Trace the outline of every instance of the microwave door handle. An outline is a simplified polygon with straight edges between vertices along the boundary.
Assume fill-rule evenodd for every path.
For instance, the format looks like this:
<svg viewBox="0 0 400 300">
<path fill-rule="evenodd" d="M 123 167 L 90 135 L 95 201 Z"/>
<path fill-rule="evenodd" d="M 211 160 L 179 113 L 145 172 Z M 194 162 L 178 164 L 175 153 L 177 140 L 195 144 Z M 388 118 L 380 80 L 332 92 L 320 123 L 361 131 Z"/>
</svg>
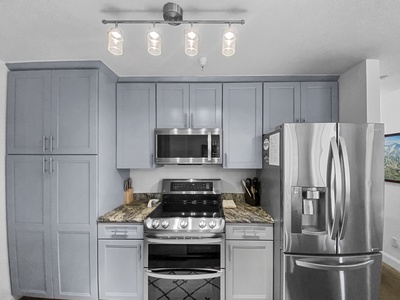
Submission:
<svg viewBox="0 0 400 300">
<path fill-rule="evenodd" d="M 153 272 L 152 270 L 145 270 L 147 276 L 161 279 L 174 280 L 197 280 L 210 279 L 217 278 L 222 276 L 224 272 L 223 270 L 214 270 L 210 269 L 210 271 L 214 271 L 215 272 L 205 274 L 185 275 L 166 274 L 162 274 L 157 272 Z M 200 269 L 198 270 L 194 269 L 190 271 L 196 272 L 197 271 L 201 272 L 203 270 L 209 270 L 207 269 Z M 169 271 L 169 269 L 165 269 L 165 271 Z M 175 269 L 171 269 L 172 272 Z"/>
<path fill-rule="evenodd" d="M 208 140 L 207 138 L 208 142 L 207 140 L 208 146 L 208 156 L 207 160 L 210 161 L 211 161 L 211 154 L 212 146 L 211 144 L 212 140 L 211 136 L 211 132 L 208 132 Z"/>
</svg>

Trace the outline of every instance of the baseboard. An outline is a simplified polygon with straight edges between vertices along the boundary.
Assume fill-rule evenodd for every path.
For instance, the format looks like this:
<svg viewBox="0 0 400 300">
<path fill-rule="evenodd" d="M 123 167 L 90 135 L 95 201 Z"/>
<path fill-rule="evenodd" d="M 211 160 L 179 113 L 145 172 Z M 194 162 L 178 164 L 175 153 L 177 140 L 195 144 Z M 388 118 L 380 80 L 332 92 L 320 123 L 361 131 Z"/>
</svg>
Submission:
<svg viewBox="0 0 400 300">
<path fill-rule="evenodd" d="M 400 272 L 400 260 L 389 254 L 385 252 L 382 252 L 383 258 L 383 262 L 387 263 L 389 265 L 393 268 Z"/>
</svg>

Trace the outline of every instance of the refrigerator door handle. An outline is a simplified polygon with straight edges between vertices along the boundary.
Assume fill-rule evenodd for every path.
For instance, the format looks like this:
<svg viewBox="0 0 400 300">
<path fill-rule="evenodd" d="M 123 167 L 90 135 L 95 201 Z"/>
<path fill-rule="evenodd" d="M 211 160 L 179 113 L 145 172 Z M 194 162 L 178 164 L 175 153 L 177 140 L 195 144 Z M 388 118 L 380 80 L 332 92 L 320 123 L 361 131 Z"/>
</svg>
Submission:
<svg viewBox="0 0 400 300">
<path fill-rule="evenodd" d="M 342 177 L 338 146 L 337 145 L 335 137 L 332 137 L 330 144 L 330 158 L 328 168 L 328 172 L 329 196 L 330 201 L 328 206 L 329 210 L 330 236 L 332 240 L 336 240 L 339 230 L 340 212 L 342 200 Z M 332 164 L 334 167 L 334 172 L 332 177 Z"/>
<path fill-rule="evenodd" d="M 333 265 L 328 263 L 324 263 L 323 261 L 319 262 L 313 262 L 309 260 L 296 259 L 296 265 L 300 266 L 301 267 L 312 269 L 330 271 L 340 271 L 351 270 L 360 269 L 366 267 L 370 265 L 375 261 L 373 260 L 369 260 L 361 262 L 342 264 Z"/>
<path fill-rule="evenodd" d="M 342 170 L 345 172 L 342 172 L 344 179 L 344 188 L 343 199 L 341 207 L 341 215 L 339 235 L 339 239 L 342 240 L 344 239 L 346 228 L 348 215 L 347 211 L 351 200 L 350 193 L 350 173 L 349 158 L 345 141 L 343 137 L 339 137 L 339 154 L 341 158 L 342 164 Z"/>
</svg>

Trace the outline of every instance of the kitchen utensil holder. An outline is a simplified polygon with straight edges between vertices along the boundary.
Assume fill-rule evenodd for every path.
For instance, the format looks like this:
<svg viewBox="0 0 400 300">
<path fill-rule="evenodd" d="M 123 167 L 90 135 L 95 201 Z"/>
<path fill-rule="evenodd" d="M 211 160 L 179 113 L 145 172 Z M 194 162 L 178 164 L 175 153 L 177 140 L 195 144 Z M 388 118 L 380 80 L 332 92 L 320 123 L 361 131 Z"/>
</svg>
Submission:
<svg viewBox="0 0 400 300">
<path fill-rule="evenodd" d="M 260 198 L 259 194 L 256 193 L 254 197 L 254 198 L 249 195 L 248 193 L 244 193 L 245 198 L 245 202 L 250 205 L 253 206 L 259 206 L 260 204 Z"/>
</svg>

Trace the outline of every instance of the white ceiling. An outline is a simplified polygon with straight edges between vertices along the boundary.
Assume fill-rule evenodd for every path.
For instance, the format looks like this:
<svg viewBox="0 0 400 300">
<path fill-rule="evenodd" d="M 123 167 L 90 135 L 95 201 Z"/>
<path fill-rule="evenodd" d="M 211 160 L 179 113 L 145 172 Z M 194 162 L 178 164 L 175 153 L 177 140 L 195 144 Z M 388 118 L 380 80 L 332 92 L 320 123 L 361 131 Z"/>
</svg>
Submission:
<svg viewBox="0 0 400 300">
<path fill-rule="evenodd" d="M 113 25 L 103 25 L 101 19 L 162 19 L 162 9 L 167 0 L 142 1 L 138 0 L 34 0 L 1 0 L 0 19 L 0 60 L 7 62 L 67 60 L 101 60 L 119 76 L 162 76 L 260 75 L 341 74 L 353 66 L 366 59 L 380 59 L 381 75 L 389 75 L 387 79 L 381 81 L 381 95 L 400 88 L 400 0 L 205 0 L 199 1 L 181 0 L 177 3 L 184 9 L 183 19 L 245 19 L 246 25 L 232 25 L 238 30 L 237 53 L 231 57 L 224 57 L 221 53 L 221 35 L 224 25 L 197 25 L 200 37 L 199 54 L 196 58 L 184 55 L 183 32 L 187 25 L 174 26 L 164 25 L 158 26 L 163 38 L 163 53 L 157 57 L 147 54 L 146 33 L 150 25 L 119 25 L 125 37 L 124 55 L 115 57 L 107 51 L 107 30 Z M 199 56 L 207 56 L 207 65 L 202 72 L 198 61 Z"/>
</svg>

